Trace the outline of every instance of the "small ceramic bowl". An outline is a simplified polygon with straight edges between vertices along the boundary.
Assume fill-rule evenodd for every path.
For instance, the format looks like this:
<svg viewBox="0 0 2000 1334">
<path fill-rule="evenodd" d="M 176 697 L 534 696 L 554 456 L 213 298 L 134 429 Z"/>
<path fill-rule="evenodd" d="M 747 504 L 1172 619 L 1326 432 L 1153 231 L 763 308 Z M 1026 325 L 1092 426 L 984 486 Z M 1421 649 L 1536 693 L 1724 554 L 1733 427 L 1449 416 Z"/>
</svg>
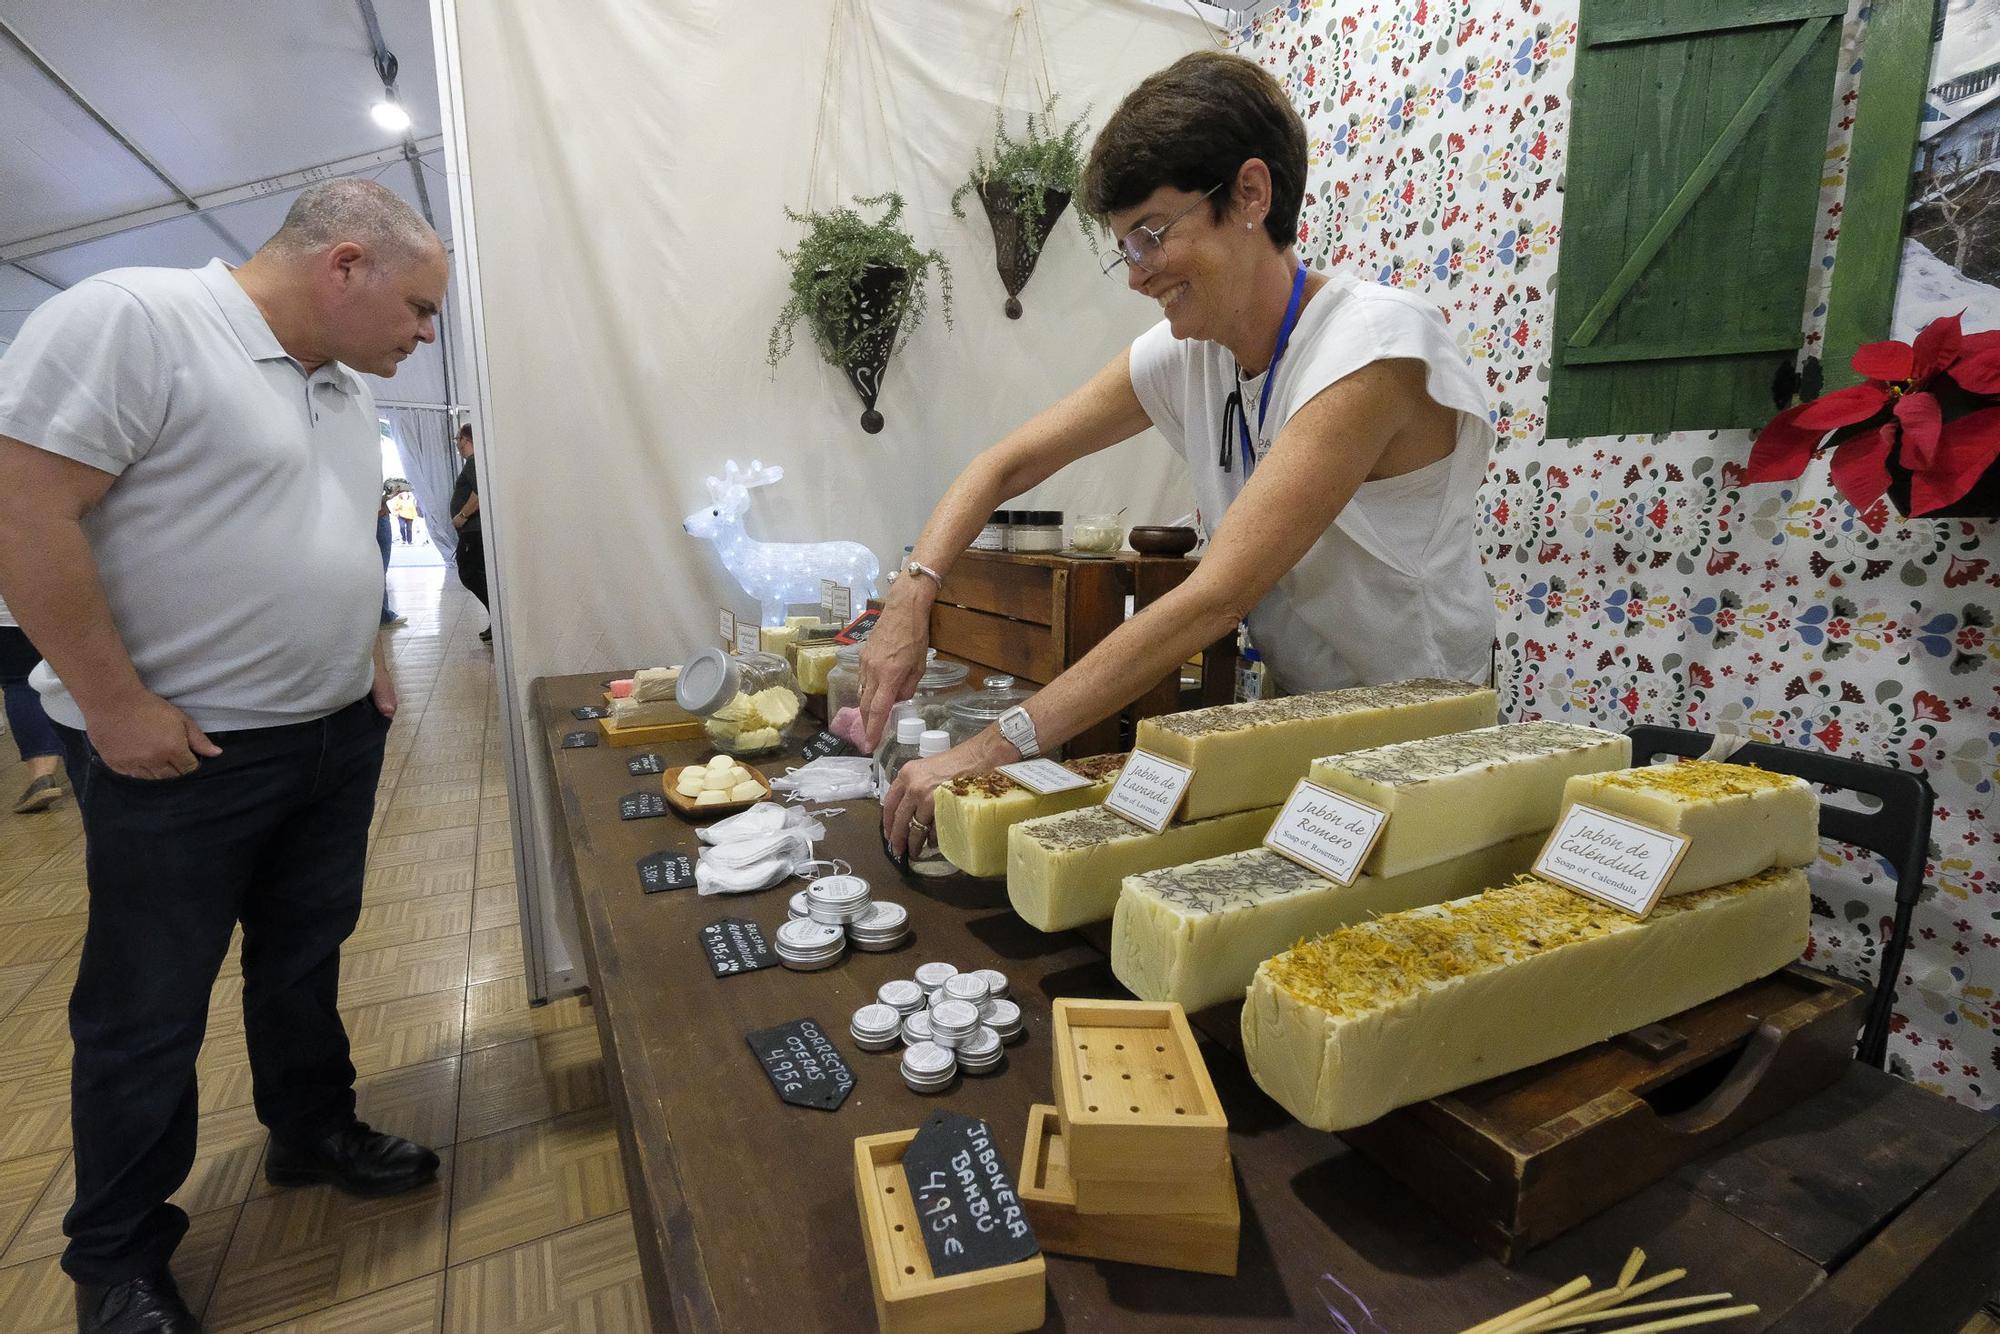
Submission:
<svg viewBox="0 0 2000 1334">
<path fill-rule="evenodd" d="M 1141 526 L 1132 528 L 1126 536 L 1133 549 L 1143 554 L 1163 556 L 1184 556 L 1197 545 L 1199 538 L 1197 531 L 1190 527 Z"/>
</svg>

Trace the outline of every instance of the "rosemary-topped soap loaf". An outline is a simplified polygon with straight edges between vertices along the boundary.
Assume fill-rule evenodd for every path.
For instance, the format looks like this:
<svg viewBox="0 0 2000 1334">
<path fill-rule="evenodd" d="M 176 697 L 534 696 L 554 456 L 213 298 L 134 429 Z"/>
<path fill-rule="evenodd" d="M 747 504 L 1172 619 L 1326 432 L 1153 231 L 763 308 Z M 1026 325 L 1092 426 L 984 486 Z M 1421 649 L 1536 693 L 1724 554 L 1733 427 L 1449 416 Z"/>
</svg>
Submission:
<svg viewBox="0 0 2000 1334">
<path fill-rule="evenodd" d="M 1779 867 L 1737 882 L 1663 902 L 1644 920 L 1531 876 L 1478 895 L 1352 925 L 1278 955 L 1258 967 L 1240 1020 L 1246 1059 L 1256 1083 L 1303 1123 L 1327 1131 L 1359 1126 L 1397 1108 L 1556 1057 L 1712 999 L 1795 961 L 1807 943 L 1809 895 L 1803 872 Z"/>
<path fill-rule="evenodd" d="M 1126 878 L 1116 905 L 1110 958 L 1115 976 L 1136 996 L 1149 1001 L 1176 1001 L 1189 1011 L 1241 998 L 1259 964 L 1296 942 L 1380 914 L 1441 902 L 1505 880 L 1529 868 L 1546 835 L 1539 831 L 1390 878 L 1363 874 L 1346 887 L 1262 847 Z"/>
<path fill-rule="evenodd" d="M 1385 685 L 1360 687 L 1206 708 L 1142 719 L 1137 728 L 1137 747 L 1196 770 L 1180 817 L 1188 820 L 1281 804 L 1316 757 L 1495 724 L 1498 698 L 1493 690 L 1456 681 L 1421 679 Z"/>
<path fill-rule="evenodd" d="M 1090 781 L 1090 785 L 1047 795 L 1033 793 L 1000 773 L 963 777 L 936 789 L 934 821 L 941 853 L 953 866 L 972 876 L 998 877 L 1008 870 L 1008 830 L 1022 820 L 1066 812 L 1102 802 L 1128 757 L 1121 753 L 1062 761 L 1064 767 Z"/>
<path fill-rule="evenodd" d="M 1742 765 L 1702 760 L 1683 761 L 1570 778 L 1564 787 L 1563 810 L 1580 803 L 1688 838 L 1689 847 L 1662 894 L 1683 894 L 1736 880 L 1771 866 L 1806 866 L 1818 853 L 1818 797 L 1811 785 L 1799 778 Z"/>
<path fill-rule="evenodd" d="M 1276 815 L 1275 809 L 1266 808 L 1173 825 L 1155 834 L 1099 805 L 1017 823 L 1007 834 L 1007 879 L 1009 900 L 1022 918 L 1043 931 L 1064 930 L 1112 917 L 1125 876 L 1254 847 L 1262 841 Z"/>
<path fill-rule="evenodd" d="M 1314 760 L 1308 776 L 1314 782 L 1388 812 L 1390 818 L 1363 868 L 1372 875 L 1394 877 L 1525 833 L 1552 828 L 1563 802 L 1565 782 L 1574 775 L 1629 767 L 1632 746 L 1627 736 L 1584 726 L 1540 721 L 1508 724 L 1338 754 Z"/>
</svg>

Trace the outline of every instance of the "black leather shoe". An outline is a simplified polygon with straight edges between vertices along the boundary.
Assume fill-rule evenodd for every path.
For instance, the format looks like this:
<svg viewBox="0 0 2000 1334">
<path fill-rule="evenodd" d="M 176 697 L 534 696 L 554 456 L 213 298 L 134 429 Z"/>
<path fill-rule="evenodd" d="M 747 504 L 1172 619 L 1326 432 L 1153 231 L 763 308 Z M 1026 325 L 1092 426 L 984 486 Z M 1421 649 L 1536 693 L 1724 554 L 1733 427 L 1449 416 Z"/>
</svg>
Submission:
<svg viewBox="0 0 2000 1334">
<path fill-rule="evenodd" d="M 200 1334 L 200 1323 L 183 1301 L 170 1274 L 164 1270 L 113 1285 L 78 1285 L 76 1292 L 77 1327 L 80 1334 Z"/>
<path fill-rule="evenodd" d="M 318 1142 L 291 1145 L 272 1138 L 264 1173 L 271 1184 L 285 1186 L 328 1182 L 350 1194 L 365 1197 L 391 1196 L 432 1182 L 440 1163 L 437 1153 L 406 1139 L 373 1131 L 366 1123 L 357 1121 Z"/>
</svg>

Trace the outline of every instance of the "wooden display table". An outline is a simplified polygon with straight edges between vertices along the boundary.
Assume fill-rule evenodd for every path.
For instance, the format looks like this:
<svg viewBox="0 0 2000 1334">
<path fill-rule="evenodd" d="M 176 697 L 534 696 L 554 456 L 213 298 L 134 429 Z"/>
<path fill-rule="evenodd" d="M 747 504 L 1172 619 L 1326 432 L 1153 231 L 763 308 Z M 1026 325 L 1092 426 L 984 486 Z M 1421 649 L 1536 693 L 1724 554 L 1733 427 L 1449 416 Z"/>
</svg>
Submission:
<svg viewBox="0 0 2000 1334">
<path fill-rule="evenodd" d="M 855 1138 L 911 1129 L 940 1106 L 986 1118 L 1017 1174 L 1032 1105 L 1051 1102 L 1051 999 L 1123 995 L 1102 954 L 1075 933 L 1040 934 L 1018 919 L 993 883 L 903 880 L 882 853 L 874 803 L 856 802 L 831 822 L 819 855 L 844 858 L 885 897 L 908 907 L 915 939 L 891 954 L 852 953 L 828 970 L 713 977 L 697 941 L 701 926 L 731 915 L 776 931 L 796 884 L 747 896 L 699 898 L 693 888 L 645 895 L 635 865 L 654 851 L 695 852 L 695 829 L 674 817 L 620 821 L 619 797 L 654 782 L 626 772 L 635 750 L 559 748 L 574 707 L 601 699 L 603 672 L 536 681 L 533 697 L 557 796 L 548 827 L 560 874 L 573 889 L 654 1324 L 661 1331 L 869 1330 L 875 1320 L 853 1183 Z M 1533 1298 L 1582 1273 L 1608 1284 L 1633 1246 L 1644 1246 L 1654 1267 L 1686 1266 L 1685 1292 L 1730 1291 L 1765 1314 L 1724 1328 L 1822 1334 L 1859 1328 L 1954 1334 L 2000 1280 L 2000 1123 L 1856 1065 L 1840 1083 L 1506 1267 L 1484 1255 L 1338 1138 L 1303 1128 L 1256 1089 L 1227 1036 L 1236 1019 L 1231 1006 L 1193 1016 L 1226 1117 L 1239 1187 L 1242 1241 L 1236 1278 L 1047 1256 L 1049 1330 L 1165 1332 L 1338 1329 L 1341 1321 L 1382 1334 L 1449 1334 Z M 931 959 L 1006 972 L 1028 1030 L 998 1073 L 967 1079 L 937 1098 L 913 1094 L 899 1078 L 896 1053 L 862 1053 L 847 1035 L 848 1017 L 884 983 Z M 833 1113 L 780 1104 L 744 1035 L 806 1016 L 818 1021 L 857 1074 L 857 1087 Z M 704 757 L 697 743 L 658 747 L 670 766 Z"/>
<path fill-rule="evenodd" d="M 985 669 L 1006 673 L 1027 684 L 1043 685 L 1087 654 L 1126 619 L 1126 599 L 1131 598 L 1135 615 L 1188 578 L 1199 565 L 1194 559 L 1126 554 L 1101 558 L 967 551 L 957 559 L 930 612 L 930 644 L 940 655 L 973 665 L 973 686 Z M 1228 703 L 1233 699 L 1236 657 L 1234 632 L 1202 650 L 1202 705 Z M 1181 709 L 1178 668 L 1123 712 L 1130 721 Z M 1126 748 L 1116 716 L 1088 729 L 1066 744 L 1070 756 L 1101 755 Z"/>
</svg>

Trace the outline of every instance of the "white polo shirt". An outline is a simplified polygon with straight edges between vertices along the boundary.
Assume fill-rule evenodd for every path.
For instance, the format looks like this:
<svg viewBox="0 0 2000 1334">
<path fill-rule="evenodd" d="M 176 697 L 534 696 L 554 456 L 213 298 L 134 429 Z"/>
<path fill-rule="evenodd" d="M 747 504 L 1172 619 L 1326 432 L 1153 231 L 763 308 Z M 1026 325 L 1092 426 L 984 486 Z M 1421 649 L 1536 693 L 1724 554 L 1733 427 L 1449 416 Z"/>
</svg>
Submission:
<svg viewBox="0 0 2000 1334">
<path fill-rule="evenodd" d="M 307 375 L 287 354 L 227 265 L 217 259 L 201 270 L 131 268 L 92 276 L 34 310 L 0 362 L 0 433 L 115 476 L 104 500 L 82 520 L 117 628 L 144 684 L 211 732 L 297 723 L 329 714 L 368 693 L 384 581 L 374 526 L 381 482 L 379 423 L 371 393 L 351 370 L 332 362 Z M 74 728 L 85 727 L 78 705 L 44 661 L 31 677 L 51 718 Z"/>
</svg>

